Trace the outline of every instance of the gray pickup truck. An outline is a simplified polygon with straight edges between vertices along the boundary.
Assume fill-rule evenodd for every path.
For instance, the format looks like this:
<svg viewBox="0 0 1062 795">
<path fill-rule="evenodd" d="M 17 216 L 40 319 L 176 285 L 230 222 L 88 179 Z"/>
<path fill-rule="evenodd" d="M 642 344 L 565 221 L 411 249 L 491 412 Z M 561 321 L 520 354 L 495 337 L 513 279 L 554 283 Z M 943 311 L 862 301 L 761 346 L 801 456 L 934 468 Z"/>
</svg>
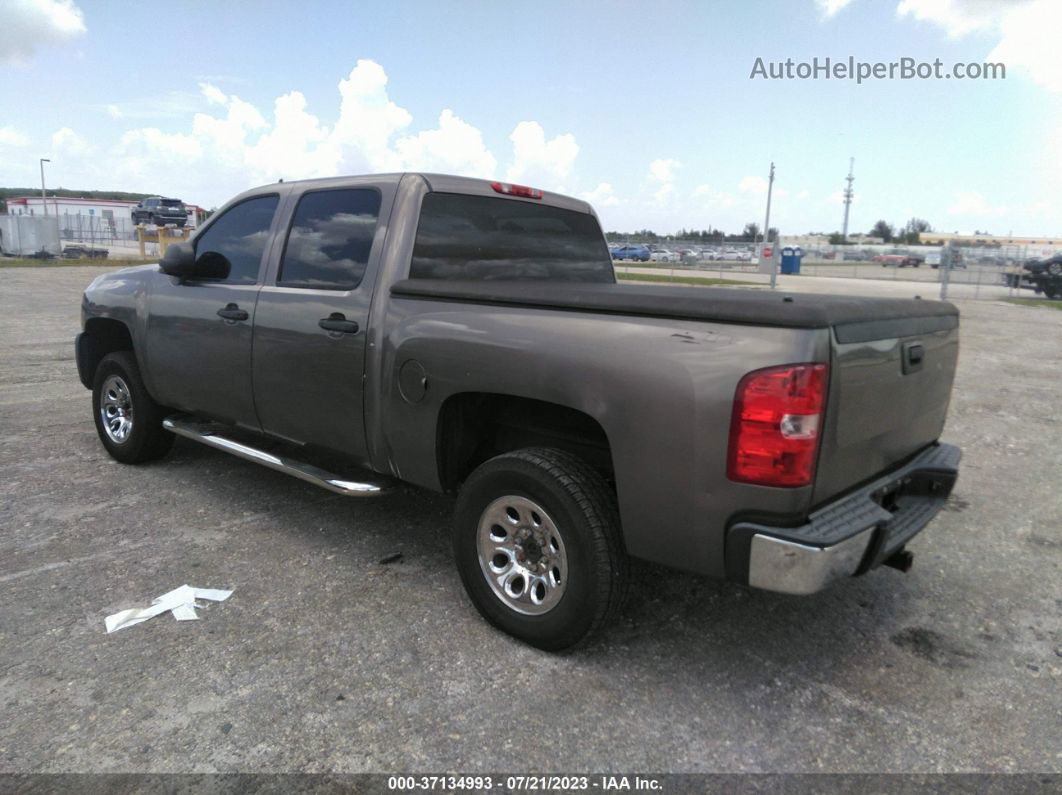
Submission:
<svg viewBox="0 0 1062 795">
<path fill-rule="evenodd" d="M 517 185 L 440 175 L 403 174 L 273 184 L 245 192 L 218 211 L 190 242 L 171 246 L 161 264 L 130 268 L 98 277 L 84 293 L 76 357 L 100 439 L 112 457 L 130 465 L 164 456 L 177 434 L 358 499 L 385 493 L 401 483 L 457 495 L 453 535 L 455 562 L 470 599 L 488 621 L 531 644 L 554 651 L 573 646 L 616 615 L 627 587 L 629 556 L 779 592 L 805 594 L 885 564 L 906 570 L 912 557 L 904 546 L 940 511 L 956 480 L 960 450 L 940 442 L 958 355 L 958 312 L 946 302 L 777 294 L 770 291 L 617 284 L 598 218 L 585 202 Z"/>
</svg>

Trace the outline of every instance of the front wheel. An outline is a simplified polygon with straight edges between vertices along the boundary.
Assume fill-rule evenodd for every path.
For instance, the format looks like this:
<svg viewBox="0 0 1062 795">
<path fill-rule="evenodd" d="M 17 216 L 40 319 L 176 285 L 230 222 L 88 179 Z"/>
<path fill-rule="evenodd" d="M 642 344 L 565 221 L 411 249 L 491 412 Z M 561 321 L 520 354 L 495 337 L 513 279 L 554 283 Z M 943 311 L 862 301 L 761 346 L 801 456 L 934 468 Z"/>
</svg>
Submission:
<svg viewBox="0 0 1062 795">
<path fill-rule="evenodd" d="M 134 355 L 129 351 L 120 351 L 106 355 L 98 366 L 94 377 L 93 398 L 93 413 L 98 434 L 103 445 L 111 456 L 122 463 L 133 464 L 158 459 L 165 455 L 172 446 L 175 436 L 161 427 L 166 411 L 156 403 L 148 393 L 141 379 Z"/>
<path fill-rule="evenodd" d="M 494 626 L 538 648 L 556 652 L 579 644 L 618 614 L 628 583 L 628 560 L 622 546 L 615 497 L 603 477 L 580 458 L 558 449 L 530 448 L 497 456 L 478 467 L 463 485 L 456 507 L 453 542 L 456 564 L 466 591 L 479 612 Z"/>
</svg>

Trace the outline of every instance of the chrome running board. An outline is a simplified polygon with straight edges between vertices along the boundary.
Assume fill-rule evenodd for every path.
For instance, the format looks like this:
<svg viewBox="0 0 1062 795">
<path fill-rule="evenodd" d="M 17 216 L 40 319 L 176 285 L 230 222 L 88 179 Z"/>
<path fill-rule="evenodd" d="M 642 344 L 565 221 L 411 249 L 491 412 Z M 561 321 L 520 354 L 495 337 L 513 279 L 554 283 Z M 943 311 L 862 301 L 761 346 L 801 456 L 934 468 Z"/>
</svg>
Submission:
<svg viewBox="0 0 1062 795">
<path fill-rule="evenodd" d="M 307 463 L 258 449 L 224 436 L 225 427 L 217 424 L 200 421 L 188 415 L 177 414 L 163 420 L 163 428 L 178 435 L 287 474 L 339 494 L 354 497 L 367 497 L 383 495 L 390 490 L 391 483 L 386 481 L 371 482 L 350 480 Z"/>
</svg>

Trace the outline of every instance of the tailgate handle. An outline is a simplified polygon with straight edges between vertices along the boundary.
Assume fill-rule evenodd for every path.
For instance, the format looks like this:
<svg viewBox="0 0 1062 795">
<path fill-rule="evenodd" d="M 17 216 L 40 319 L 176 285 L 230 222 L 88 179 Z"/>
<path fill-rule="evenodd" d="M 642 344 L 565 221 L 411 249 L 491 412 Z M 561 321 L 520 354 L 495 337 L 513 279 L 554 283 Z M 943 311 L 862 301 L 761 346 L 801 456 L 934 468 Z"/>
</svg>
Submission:
<svg viewBox="0 0 1062 795">
<path fill-rule="evenodd" d="M 909 342 L 902 345 L 902 369 L 904 374 L 915 372 L 921 369 L 924 361 L 925 353 L 924 345 L 920 342 Z"/>
</svg>

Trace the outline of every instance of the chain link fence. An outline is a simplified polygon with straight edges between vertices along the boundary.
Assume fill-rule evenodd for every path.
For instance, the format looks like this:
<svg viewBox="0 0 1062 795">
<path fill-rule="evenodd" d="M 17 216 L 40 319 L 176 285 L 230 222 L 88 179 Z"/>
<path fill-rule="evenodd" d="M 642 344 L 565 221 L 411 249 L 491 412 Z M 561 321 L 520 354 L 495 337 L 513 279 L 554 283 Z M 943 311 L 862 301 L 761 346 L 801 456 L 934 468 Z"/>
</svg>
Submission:
<svg viewBox="0 0 1062 795">
<path fill-rule="evenodd" d="M 1040 246 L 953 247 L 952 268 L 942 267 L 943 246 L 848 245 L 804 247 L 799 275 L 784 276 L 783 288 L 797 284 L 823 292 L 895 295 L 897 287 L 907 284 L 912 294 L 966 300 L 996 300 L 1007 297 L 1034 296 L 1036 287 L 1029 279 L 1024 264 L 1051 255 L 1053 251 Z M 610 242 L 617 270 L 628 278 L 638 275 L 666 274 L 677 279 L 708 278 L 736 281 L 745 279 L 762 280 L 770 266 L 758 263 L 757 254 L 764 244 L 754 245 L 750 242 L 706 244 L 698 240 L 673 239 L 662 242 L 647 242 L 632 238 L 622 243 Z M 862 285 L 838 280 L 866 280 Z M 783 235 L 779 246 L 789 246 Z"/>
</svg>

